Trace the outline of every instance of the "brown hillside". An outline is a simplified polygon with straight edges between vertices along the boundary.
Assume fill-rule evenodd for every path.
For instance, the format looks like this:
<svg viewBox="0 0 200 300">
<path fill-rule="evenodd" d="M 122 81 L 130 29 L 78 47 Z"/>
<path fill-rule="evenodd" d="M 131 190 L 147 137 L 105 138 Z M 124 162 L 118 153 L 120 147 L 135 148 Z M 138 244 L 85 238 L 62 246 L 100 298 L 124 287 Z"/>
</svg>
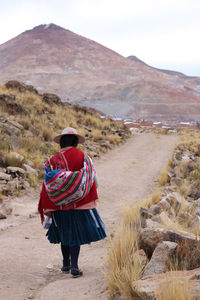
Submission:
<svg viewBox="0 0 200 300">
<path fill-rule="evenodd" d="M 78 35 L 51 23 L 50 25 L 41 25 L 25 32 L 5 43 L 0 46 L 0 81 L 4 82 L 11 79 L 17 79 L 34 85 L 41 92 L 49 91 L 57 94 L 64 100 L 72 102 L 80 102 L 84 105 L 88 105 L 105 113 L 123 117 L 127 117 L 170 120 L 175 118 L 179 120 L 193 119 L 194 120 L 199 118 L 198 112 L 200 108 L 200 93 L 199 91 L 200 79 L 163 72 L 150 67 L 138 60 L 132 61 L 101 45 L 93 41 Z"/>
</svg>

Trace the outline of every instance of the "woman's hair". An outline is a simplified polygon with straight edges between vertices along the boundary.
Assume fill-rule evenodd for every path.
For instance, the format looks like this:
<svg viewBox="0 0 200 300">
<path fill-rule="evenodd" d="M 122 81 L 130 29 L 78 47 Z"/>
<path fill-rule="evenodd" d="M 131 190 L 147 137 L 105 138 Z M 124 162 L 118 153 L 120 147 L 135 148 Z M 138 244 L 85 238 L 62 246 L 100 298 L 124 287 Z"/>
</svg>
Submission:
<svg viewBox="0 0 200 300">
<path fill-rule="evenodd" d="M 75 135 L 69 134 L 65 134 L 67 135 L 63 135 L 60 140 L 60 147 L 62 148 L 66 148 L 64 147 L 70 146 L 77 147 L 78 143 L 78 137 Z"/>
</svg>

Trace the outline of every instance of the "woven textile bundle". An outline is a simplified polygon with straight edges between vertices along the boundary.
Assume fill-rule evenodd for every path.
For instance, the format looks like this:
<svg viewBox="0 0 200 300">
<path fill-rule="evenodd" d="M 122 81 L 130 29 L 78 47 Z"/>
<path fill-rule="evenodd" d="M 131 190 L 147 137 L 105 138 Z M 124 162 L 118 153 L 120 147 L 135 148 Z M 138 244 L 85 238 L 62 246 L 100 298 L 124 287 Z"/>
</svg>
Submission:
<svg viewBox="0 0 200 300">
<path fill-rule="evenodd" d="M 51 201 L 56 205 L 69 205 L 76 202 L 80 201 L 86 197 L 90 190 L 94 182 L 94 178 L 96 173 L 91 159 L 86 153 L 84 156 L 84 164 L 83 168 L 79 171 L 71 172 L 73 171 L 59 170 L 53 170 L 50 159 L 46 162 L 44 170 L 45 170 L 45 180 L 44 180 L 46 191 Z"/>
</svg>

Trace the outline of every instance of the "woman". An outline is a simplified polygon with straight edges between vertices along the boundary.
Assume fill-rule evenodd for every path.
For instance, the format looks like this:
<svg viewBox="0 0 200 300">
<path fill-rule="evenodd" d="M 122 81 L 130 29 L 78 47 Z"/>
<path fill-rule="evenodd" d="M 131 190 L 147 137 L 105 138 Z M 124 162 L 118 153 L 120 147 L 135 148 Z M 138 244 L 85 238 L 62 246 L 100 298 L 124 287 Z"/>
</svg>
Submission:
<svg viewBox="0 0 200 300">
<path fill-rule="evenodd" d="M 43 213 L 52 218 L 52 222 L 48 231 L 46 234 L 50 243 L 61 243 L 61 250 L 63 258 L 63 265 L 61 269 L 64 272 L 69 274 L 70 270 L 73 277 L 78 277 L 83 275 L 83 273 L 78 266 L 78 261 L 80 249 L 80 245 L 86 244 L 106 238 L 105 227 L 96 209 L 96 201 L 98 198 L 96 187 L 96 183 L 94 182 L 87 196 L 81 201 L 71 205 L 62 207 L 53 204 L 46 193 L 45 185 L 43 184 L 38 208 L 41 215 L 42 223 L 44 219 Z M 72 171 L 78 171 L 83 167 L 84 153 L 75 147 L 80 143 L 84 143 L 85 139 L 84 137 L 78 134 L 74 128 L 65 128 L 62 133 L 54 138 L 54 141 L 60 145 L 61 150 L 52 157 L 50 161 L 54 169 L 64 169 Z"/>
</svg>

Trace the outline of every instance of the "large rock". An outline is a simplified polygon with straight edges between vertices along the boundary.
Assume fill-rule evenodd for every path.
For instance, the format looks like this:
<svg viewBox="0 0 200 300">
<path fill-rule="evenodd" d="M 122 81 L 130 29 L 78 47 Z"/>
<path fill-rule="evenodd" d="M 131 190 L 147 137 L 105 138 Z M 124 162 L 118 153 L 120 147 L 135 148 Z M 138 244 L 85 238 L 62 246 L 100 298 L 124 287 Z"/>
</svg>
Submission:
<svg viewBox="0 0 200 300">
<path fill-rule="evenodd" d="M 23 92 L 28 91 L 32 93 L 38 94 L 38 92 L 36 88 L 35 88 L 31 85 L 23 84 L 25 83 L 21 82 L 15 80 L 11 80 L 9 81 L 5 84 L 6 88 L 11 89 L 16 89 L 20 92 Z"/>
<path fill-rule="evenodd" d="M 182 198 L 180 194 L 176 192 L 171 192 L 173 193 L 168 194 L 164 199 L 169 202 L 169 203 L 173 208 L 178 210 L 179 209 L 180 209 L 182 201 Z"/>
<path fill-rule="evenodd" d="M 19 103 L 17 101 L 14 95 L 0 94 L 0 103 L 10 114 L 14 114 L 18 113 L 27 114 L 27 112 L 25 108 Z"/>
<path fill-rule="evenodd" d="M 49 104 L 50 104 L 50 105 L 54 103 L 55 104 L 60 104 L 61 102 L 60 96 L 59 98 L 56 94 L 46 93 L 44 93 L 42 96 L 43 101 L 44 101 Z"/>
<path fill-rule="evenodd" d="M 159 206 L 163 209 L 167 211 L 169 211 L 171 208 L 171 206 L 168 201 L 164 198 L 159 202 L 158 201 L 158 206 Z"/>
<path fill-rule="evenodd" d="M 17 122 L 15 121 L 13 121 L 3 116 L 1 116 L 0 119 L 0 128 L 2 128 L 5 134 L 13 136 L 11 135 L 17 135 L 17 137 L 20 133 L 21 135 L 21 131 L 23 128 L 23 126 Z"/>
<path fill-rule="evenodd" d="M 157 300 L 156 293 L 161 292 L 162 288 L 163 287 L 168 289 L 168 293 L 170 296 L 170 291 L 172 291 L 173 297 L 171 294 L 171 298 L 166 298 L 168 299 L 175 300 L 174 295 L 175 288 L 180 282 L 180 288 L 182 285 L 182 293 L 185 289 L 190 295 L 191 293 L 191 298 L 185 297 L 182 299 L 189 299 L 200 300 L 200 268 L 188 271 L 176 271 L 153 275 L 145 277 L 141 280 L 135 281 L 133 284 L 133 289 L 138 296 L 133 299 L 142 300 Z M 176 299 L 181 299 L 179 294 L 180 297 Z M 161 298 L 165 299 L 164 297 Z"/>
<path fill-rule="evenodd" d="M 23 167 L 27 174 L 31 174 L 31 173 L 36 175 L 37 177 L 38 175 L 38 171 L 35 169 L 26 164 L 23 164 Z"/>
<path fill-rule="evenodd" d="M 22 168 L 9 166 L 9 167 L 6 168 L 8 174 L 10 174 L 13 178 L 20 177 L 24 177 L 26 173 L 27 172 L 23 169 Z"/>
<path fill-rule="evenodd" d="M 167 264 L 169 260 L 169 258 L 173 256 L 178 245 L 177 243 L 166 241 L 164 241 L 158 244 L 158 245 L 155 249 L 152 256 L 150 261 L 147 265 L 144 271 L 143 276 L 144 277 L 145 276 L 162 273 L 166 272 L 168 268 Z"/>
<path fill-rule="evenodd" d="M 200 237 L 196 237 L 193 235 L 185 232 L 181 232 L 170 229 L 160 228 L 145 228 L 141 230 L 140 234 L 139 247 L 141 248 L 147 253 L 148 257 L 152 256 L 154 250 L 160 242 L 165 241 L 169 241 L 173 242 L 178 243 L 177 251 L 177 255 L 178 255 L 181 261 L 183 261 L 188 269 L 200 266 Z"/>
<path fill-rule="evenodd" d="M 9 181 L 11 180 L 11 175 L 5 174 L 7 173 L 0 172 L 0 180 L 4 180 Z"/>
</svg>

